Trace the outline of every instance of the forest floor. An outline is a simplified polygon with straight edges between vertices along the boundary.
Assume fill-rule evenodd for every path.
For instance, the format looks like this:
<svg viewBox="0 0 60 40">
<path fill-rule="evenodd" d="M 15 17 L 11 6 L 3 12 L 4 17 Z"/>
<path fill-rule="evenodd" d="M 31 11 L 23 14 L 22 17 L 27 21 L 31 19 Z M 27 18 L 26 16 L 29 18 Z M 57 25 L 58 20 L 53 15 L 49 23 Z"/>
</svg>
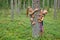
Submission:
<svg viewBox="0 0 60 40">
<path fill-rule="evenodd" d="M 49 13 L 45 16 L 44 23 L 44 32 L 43 36 L 36 39 L 32 38 L 32 29 L 31 31 L 32 28 L 30 24 L 30 20 L 29 17 L 26 17 L 26 13 L 25 10 L 21 11 L 22 12 L 18 15 L 19 14 L 15 13 L 13 21 L 11 21 L 11 15 L 9 11 L 7 10 L 0 10 L 0 40 L 41 40 L 39 39 L 44 40 L 60 40 L 60 13 L 59 15 L 60 12 L 58 10 L 57 13 L 57 19 L 52 18 L 54 17 L 53 13 L 54 15 L 53 9 L 51 9 L 47 12 Z M 24 11 L 24 12 L 23 13 L 23 11 Z"/>
</svg>

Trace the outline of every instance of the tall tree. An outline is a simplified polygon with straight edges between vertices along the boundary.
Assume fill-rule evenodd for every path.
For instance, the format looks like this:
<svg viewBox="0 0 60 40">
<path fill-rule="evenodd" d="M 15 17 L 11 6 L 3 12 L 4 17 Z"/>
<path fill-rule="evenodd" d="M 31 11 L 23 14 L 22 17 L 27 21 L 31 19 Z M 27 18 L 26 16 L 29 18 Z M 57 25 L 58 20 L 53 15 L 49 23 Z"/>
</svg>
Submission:
<svg viewBox="0 0 60 40">
<path fill-rule="evenodd" d="M 42 4 L 43 2 L 43 10 L 45 5 L 45 0 L 43 0 Z"/>
<path fill-rule="evenodd" d="M 57 3 L 59 9 L 60 7 L 60 0 L 57 0 Z"/>
<path fill-rule="evenodd" d="M 34 17 L 34 21 L 37 23 L 34 25 L 32 25 L 32 36 L 35 37 L 39 37 L 40 30 L 39 26 L 40 26 L 37 20 L 38 18 L 38 14 L 41 12 L 39 11 L 36 13 L 34 13 L 35 19 Z M 32 2 L 32 7 L 33 9 L 38 8 L 40 9 L 40 0 L 32 0 L 33 4 Z"/>
<path fill-rule="evenodd" d="M 25 4 L 26 0 L 24 0 L 23 2 L 23 6 L 24 10 L 26 5 Z"/>
<path fill-rule="evenodd" d="M 20 10 L 20 0 L 17 0 L 17 10 L 19 16 Z"/>
<path fill-rule="evenodd" d="M 32 1 L 32 8 L 33 6 L 33 0 Z"/>
<path fill-rule="evenodd" d="M 49 8 L 49 0 L 47 0 L 47 8 Z"/>
<path fill-rule="evenodd" d="M 57 0 L 54 0 L 54 19 L 58 18 L 57 17 L 57 10 L 56 12 L 57 6 Z"/>
<path fill-rule="evenodd" d="M 17 0 L 14 0 L 15 4 L 15 10 L 17 13 Z"/>
<path fill-rule="evenodd" d="M 32 0 L 28 0 L 28 6 L 30 6 L 30 1 Z"/>
<path fill-rule="evenodd" d="M 11 20 L 15 19 L 14 18 L 14 6 L 13 1 L 15 0 L 11 0 Z"/>
<path fill-rule="evenodd" d="M 49 0 L 49 6 L 51 9 L 51 0 Z"/>
</svg>

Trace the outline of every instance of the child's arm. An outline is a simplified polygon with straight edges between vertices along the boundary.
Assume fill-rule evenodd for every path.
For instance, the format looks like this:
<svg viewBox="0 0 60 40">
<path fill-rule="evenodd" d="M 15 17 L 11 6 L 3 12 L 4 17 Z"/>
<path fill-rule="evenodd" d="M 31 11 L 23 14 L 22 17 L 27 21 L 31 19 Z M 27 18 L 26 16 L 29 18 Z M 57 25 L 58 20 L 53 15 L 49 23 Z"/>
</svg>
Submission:
<svg viewBox="0 0 60 40">
<path fill-rule="evenodd" d="M 44 19 L 44 17 L 42 17 L 41 21 L 45 20 Z"/>
<path fill-rule="evenodd" d="M 32 14 L 33 14 L 38 11 L 40 10 L 37 8 L 33 11 L 32 10 Z"/>
<path fill-rule="evenodd" d="M 42 22 L 44 19 L 44 17 L 40 17 L 39 19 L 38 17 L 38 22 Z"/>
</svg>

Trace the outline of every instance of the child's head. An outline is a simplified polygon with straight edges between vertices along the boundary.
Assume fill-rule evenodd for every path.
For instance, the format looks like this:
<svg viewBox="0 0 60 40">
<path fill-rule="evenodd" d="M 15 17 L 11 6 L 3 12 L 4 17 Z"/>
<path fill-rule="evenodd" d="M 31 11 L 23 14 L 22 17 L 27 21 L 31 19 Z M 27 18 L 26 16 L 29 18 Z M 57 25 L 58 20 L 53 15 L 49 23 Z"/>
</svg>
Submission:
<svg viewBox="0 0 60 40">
<path fill-rule="evenodd" d="M 34 11 L 33 10 L 29 5 L 28 10 L 30 12 Z"/>
<path fill-rule="evenodd" d="M 27 17 L 29 13 L 31 14 L 33 10 L 30 6 L 27 8 Z"/>
<path fill-rule="evenodd" d="M 42 10 L 41 9 L 40 14 L 43 15 L 47 14 L 47 10 Z"/>
<path fill-rule="evenodd" d="M 43 14 L 47 14 L 47 10 L 43 10 Z"/>
</svg>

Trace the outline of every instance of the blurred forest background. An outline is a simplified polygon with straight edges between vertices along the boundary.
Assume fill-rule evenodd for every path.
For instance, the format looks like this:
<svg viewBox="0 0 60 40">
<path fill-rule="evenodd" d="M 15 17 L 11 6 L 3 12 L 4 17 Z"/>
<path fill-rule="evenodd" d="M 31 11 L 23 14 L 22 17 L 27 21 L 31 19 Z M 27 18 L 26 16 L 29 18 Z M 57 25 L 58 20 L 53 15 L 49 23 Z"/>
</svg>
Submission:
<svg viewBox="0 0 60 40">
<path fill-rule="evenodd" d="M 40 7 L 41 9 L 45 8 L 43 9 L 48 9 L 48 14 L 45 16 L 44 21 L 44 32 L 43 37 L 40 37 L 36 39 L 32 37 L 32 29 L 31 31 L 32 28 L 30 22 L 30 18 L 28 17 L 26 17 L 26 10 L 28 6 L 32 6 L 31 7 L 33 6 L 32 2 L 33 4 L 32 0 L 0 0 L 0 40 L 41 40 L 39 39 L 44 40 L 60 40 L 60 0 L 40 0 Z M 12 21 L 11 22 L 11 20 L 12 20 Z"/>
</svg>

